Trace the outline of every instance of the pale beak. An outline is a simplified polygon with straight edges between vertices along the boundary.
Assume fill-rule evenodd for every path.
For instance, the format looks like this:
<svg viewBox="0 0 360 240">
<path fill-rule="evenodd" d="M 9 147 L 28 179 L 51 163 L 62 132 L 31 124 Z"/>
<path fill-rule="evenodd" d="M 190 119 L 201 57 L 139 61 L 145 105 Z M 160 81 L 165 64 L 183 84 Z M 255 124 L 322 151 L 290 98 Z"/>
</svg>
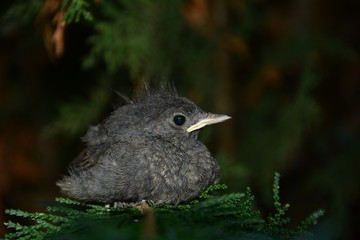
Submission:
<svg viewBox="0 0 360 240">
<path fill-rule="evenodd" d="M 200 120 L 196 123 L 191 126 L 187 129 L 187 132 L 191 132 L 202 128 L 208 125 L 219 123 L 227 120 L 231 118 L 231 117 L 226 115 L 212 114 L 207 114 L 204 118 Z"/>
</svg>

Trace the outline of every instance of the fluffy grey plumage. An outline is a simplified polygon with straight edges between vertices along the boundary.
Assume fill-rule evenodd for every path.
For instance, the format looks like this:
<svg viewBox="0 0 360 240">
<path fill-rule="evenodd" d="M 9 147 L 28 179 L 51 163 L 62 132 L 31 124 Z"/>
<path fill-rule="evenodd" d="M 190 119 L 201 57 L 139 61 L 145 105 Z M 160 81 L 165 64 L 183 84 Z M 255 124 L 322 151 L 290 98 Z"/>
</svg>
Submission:
<svg viewBox="0 0 360 240">
<path fill-rule="evenodd" d="M 57 183 L 63 193 L 78 200 L 110 203 L 118 201 L 125 202 L 137 202 L 143 200 L 150 200 L 156 203 L 172 203 L 176 204 L 190 199 L 198 195 L 200 191 L 217 182 L 219 169 L 218 165 L 206 147 L 197 138 L 199 131 L 202 127 L 229 119 L 227 115 L 218 115 L 205 112 L 191 101 L 167 92 L 148 94 L 138 101 L 130 103 L 117 109 L 99 125 L 89 128 L 86 134 L 83 138 L 86 148 L 70 165 L 69 174 Z"/>
</svg>

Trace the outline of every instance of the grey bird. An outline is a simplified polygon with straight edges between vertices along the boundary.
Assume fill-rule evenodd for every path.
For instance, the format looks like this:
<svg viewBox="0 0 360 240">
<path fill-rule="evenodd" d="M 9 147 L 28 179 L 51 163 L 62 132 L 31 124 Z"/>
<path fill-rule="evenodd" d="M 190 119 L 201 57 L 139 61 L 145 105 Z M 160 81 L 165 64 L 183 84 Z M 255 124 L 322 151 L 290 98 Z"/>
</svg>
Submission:
<svg viewBox="0 0 360 240">
<path fill-rule="evenodd" d="M 89 128 L 82 140 L 85 144 L 85 148 L 78 157 L 74 159 L 69 168 L 69 175 L 62 178 L 57 184 L 65 195 L 80 200 L 91 202 L 111 203 L 118 202 L 138 202 L 144 200 L 151 201 L 156 204 L 164 203 L 177 204 L 194 198 L 203 190 L 219 180 L 219 166 L 204 144 L 198 140 L 198 135 L 201 128 L 230 119 L 230 116 L 207 113 L 190 100 L 170 91 L 159 91 L 157 92 L 149 92 L 136 101 L 130 101 L 125 105 L 118 108 L 100 124 Z"/>
</svg>

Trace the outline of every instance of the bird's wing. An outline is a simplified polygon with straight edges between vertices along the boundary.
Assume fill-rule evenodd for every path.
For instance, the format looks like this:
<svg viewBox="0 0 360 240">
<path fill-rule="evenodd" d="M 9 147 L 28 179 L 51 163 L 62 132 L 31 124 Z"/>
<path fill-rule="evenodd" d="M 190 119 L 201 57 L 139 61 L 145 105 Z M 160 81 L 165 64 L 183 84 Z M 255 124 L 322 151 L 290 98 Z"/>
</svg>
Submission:
<svg viewBox="0 0 360 240">
<path fill-rule="evenodd" d="M 121 159 L 124 154 L 128 154 L 132 155 L 134 150 L 134 146 L 131 140 L 122 140 L 115 143 L 107 142 L 109 143 L 104 143 L 96 145 L 89 146 L 82 151 L 70 164 L 69 169 L 73 173 L 85 171 L 91 168 L 97 164 L 101 161 L 108 161 L 105 159 L 119 159 L 121 162 Z"/>
<path fill-rule="evenodd" d="M 85 143 L 86 147 L 70 164 L 69 169 L 74 172 L 76 172 L 88 169 L 95 165 L 98 162 L 101 151 L 103 149 L 109 144 L 111 140 L 109 138 L 106 133 L 106 131 L 101 124 L 97 124 L 99 125 L 89 127 L 84 137 L 82 137 L 82 141 Z"/>
<path fill-rule="evenodd" d="M 69 167 L 71 171 L 76 171 L 74 172 L 85 170 L 90 168 L 95 165 L 98 161 L 98 154 L 91 153 L 88 149 L 85 149 L 71 162 Z"/>
</svg>

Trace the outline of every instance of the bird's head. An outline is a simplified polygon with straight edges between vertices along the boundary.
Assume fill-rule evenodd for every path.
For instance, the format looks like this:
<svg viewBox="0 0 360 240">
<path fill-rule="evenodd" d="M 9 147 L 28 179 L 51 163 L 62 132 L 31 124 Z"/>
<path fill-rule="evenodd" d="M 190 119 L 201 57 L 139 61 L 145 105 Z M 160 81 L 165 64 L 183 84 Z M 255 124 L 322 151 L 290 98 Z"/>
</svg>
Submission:
<svg viewBox="0 0 360 240">
<path fill-rule="evenodd" d="M 154 94 L 143 99 L 141 103 L 145 113 L 143 128 L 145 133 L 161 136 L 186 137 L 192 137 L 197 138 L 200 129 L 208 125 L 218 123 L 230 119 L 228 115 L 224 115 L 209 113 L 204 111 L 193 102 L 186 98 L 175 96 L 168 94 Z"/>
</svg>

